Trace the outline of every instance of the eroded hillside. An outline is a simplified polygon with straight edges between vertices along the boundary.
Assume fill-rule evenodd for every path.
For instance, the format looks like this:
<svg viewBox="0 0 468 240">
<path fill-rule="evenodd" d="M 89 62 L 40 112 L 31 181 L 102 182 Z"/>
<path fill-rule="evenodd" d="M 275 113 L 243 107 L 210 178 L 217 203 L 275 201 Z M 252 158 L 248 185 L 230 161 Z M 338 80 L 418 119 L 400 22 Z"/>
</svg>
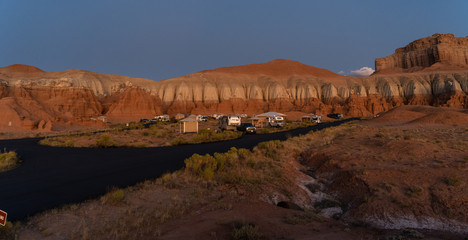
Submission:
<svg viewBox="0 0 468 240">
<path fill-rule="evenodd" d="M 179 113 L 190 114 L 238 113 L 257 114 L 268 111 L 326 114 L 333 112 L 342 113 L 346 116 L 372 116 L 401 105 L 426 105 L 468 108 L 468 67 L 462 64 L 456 54 L 451 57 L 449 48 L 455 50 L 465 47 L 463 39 L 437 35 L 424 39 L 417 40 L 390 57 L 376 60 L 377 73 L 368 77 L 358 77 L 342 76 L 327 70 L 306 65 L 295 61 L 280 59 L 265 63 L 215 69 L 157 82 L 151 80 L 104 74 L 74 69 L 61 72 L 45 72 L 32 66 L 16 65 L 0 68 L 0 109 L 3 113 L 0 117 L 0 130 L 6 130 L 12 121 L 12 130 L 36 130 L 45 131 L 65 129 L 73 127 L 100 126 L 98 122 L 89 120 L 100 116 L 106 116 L 110 122 L 125 122 L 148 118 L 165 113 L 172 115 Z M 444 46 L 444 54 L 439 53 L 440 61 L 412 60 L 415 64 L 421 62 L 416 68 L 398 63 L 407 55 L 412 57 L 416 51 L 419 58 L 426 53 L 428 59 L 432 59 L 434 51 L 425 51 L 436 43 Z M 396 69 L 407 66 L 411 68 L 410 74 Z M 446 38 L 450 39 L 459 44 L 445 44 Z M 414 69 L 421 69 L 427 65 L 431 66 L 418 72 Z"/>
</svg>

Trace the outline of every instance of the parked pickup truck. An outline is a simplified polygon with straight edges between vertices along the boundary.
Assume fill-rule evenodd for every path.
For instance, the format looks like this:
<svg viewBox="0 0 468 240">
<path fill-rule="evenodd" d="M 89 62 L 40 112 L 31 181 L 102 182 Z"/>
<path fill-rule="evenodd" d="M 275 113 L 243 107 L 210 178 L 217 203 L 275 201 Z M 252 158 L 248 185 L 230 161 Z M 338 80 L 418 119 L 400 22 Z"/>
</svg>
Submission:
<svg viewBox="0 0 468 240">
<path fill-rule="evenodd" d="M 327 117 L 335 119 L 340 119 L 342 118 L 342 114 L 338 113 L 329 113 L 331 114 L 327 114 Z"/>
<path fill-rule="evenodd" d="M 256 132 L 256 127 L 254 126 L 250 123 L 241 123 L 241 125 L 237 127 L 237 130 L 240 131 L 247 133 L 250 133 L 255 134 Z"/>
</svg>

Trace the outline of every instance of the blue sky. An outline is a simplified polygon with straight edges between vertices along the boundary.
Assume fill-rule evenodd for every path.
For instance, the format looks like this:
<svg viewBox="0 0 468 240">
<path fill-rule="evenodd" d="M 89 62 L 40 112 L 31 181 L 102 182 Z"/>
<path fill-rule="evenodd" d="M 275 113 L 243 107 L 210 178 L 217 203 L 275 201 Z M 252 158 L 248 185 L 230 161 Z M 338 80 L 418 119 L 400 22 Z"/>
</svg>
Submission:
<svg viewBox="0 0 468 240">
<path fill-rule="evenodd" d="M 352 71 L 364 67 L 374 68 L 374 59 L 392 54 L 396 48 L 404 46 L 411 41 L 437 33 L 453 33 L 458 37 L 468 36 L 468 0 L 449 0 L 445 1 L 419 0 L 404 1 L 364 0 L 360 1 L 340 0 L 316 1 L 311 0 L 269 1 L 239 0 L 226 1 L 214 0 L 185 1 L 177 0 L 92 0 L 73 1 L 69 0 L 0 0 L 0 67 L 18 63 L 32 65 L 47 71 L 60 71 L 75 68 L 99 72 L 160 80 L 215 68 L 265 62 L 280 58 L 295 60 L 310 65 L 348 74 Z"/>
</svg>

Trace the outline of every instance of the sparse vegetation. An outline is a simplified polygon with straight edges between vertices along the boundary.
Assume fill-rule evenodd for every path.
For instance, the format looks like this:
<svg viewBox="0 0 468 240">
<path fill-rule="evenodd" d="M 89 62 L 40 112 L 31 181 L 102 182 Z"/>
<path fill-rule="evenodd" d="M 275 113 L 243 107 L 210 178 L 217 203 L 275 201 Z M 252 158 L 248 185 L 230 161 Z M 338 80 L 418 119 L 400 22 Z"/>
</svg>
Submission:
<svg viewBox="0 0 468 240">
<path fill-rule="evenodd" d="M 293 225 L 304 225 L 313 222 L 322 222 L 323 220 L 322 218 L 318 216 L 316 212 L 312 210 L 305 210 L 307 211 L 297 213 L 293 213 L 286 216 L 284 220 L 285 223 Z"/>
<path fill-rule="evenodd" d="M 460 177 L 454 174 L 453 174 L 449 176 L 447 176 L 444 180 L 444 182 L 449 186 L 451 186 L 456 187 L 461 185 L 462 181 Z"/>
<path fill-rule="evenodd" d="M 20 162 L 20 160 L 17 155 L 16 152 L 12 151 L 8 151 L 8 153 L 6 150 L 3 152 L 0 151 L 0 172 L 4 172 L 10 170 L 11 170 L 19 166 Z"/>
<path fill-rule="evenodd" d="M 0 239 L 4 239 L 6 240 L 11 239 L 15 239 L 15 232 L 17 229 L 17 228 L 12 222 L 8 221 L 7 221 L 5 225 L 6 226 L 0 226 Z"/>
<path fill-rule="evenodd" d="M 95 146 L 99 148 L 103 148 L 116 147 L 117 145 L 113 140 L 109 134 L 102 134 L 96 142 L 96 144 Z"/>
<path fill-rule="evenodd" d="M 410 186 L 406 188 L 405 193 L 408 196 L 412 197 L 416 197 L 420 196 L 423 192 L 423 188 L 422 188 L 418 186 Z"/>
<path fill-rule="evenodd" d="M 219 141 L 230 140 L 238 138 L 242 136 L 242 132 L 234 131 L 223 131 L 219 132 L 212 130 L 202 129 L 204 130 L 200 130 L 198 134 L 194 135 L 191 140 L 188 141 L 188 143 L 195 144 L 199 143 L 214 142 Z"/>
<path fill-rule="evenodd" d="M 282 180 L 282 176 L 280 168 L 281 163 L 275 163 L 270 160 L 278 161 L 270 156 L 262 157 L 262 153 L 257 150 L 253 152 L 246 149 L 238 149 L 233 147 L 227 153 L 216 153 L 212 156 L 207 154 L 203 156 L 196 154 L 185 160 L 185 171 L 200 177 L 205 180 L 213 180 L 221 184 L 235 184 L 257 188 L 262 186 L 262 184 L 273 183 Z"/>
<path fill-rule="evenodd" d="M 59 147 L 75 147 L 75 142 L 69 137 L 60 137 L 62 138 L 54 137 L 46 137 L 38 142 L 41 145 Z"/>
<path fill-rule="evenodd" d="M 109 204 L 117 204 L 123 200 L 125 196 L 125 193 L 123 189 L 113 189 L 113 190 L 105 195 L 101 198 L 101 202 Z"/>
<path fill-rule="evenodd" d="M 234 222 L 233 225 L 232 235 L 233 239 L 238 240 L 258 240 L 263 238 L 263 235 L 259 232 L 259 228 L 258 227 L 251 223 Z"/>
</svg>

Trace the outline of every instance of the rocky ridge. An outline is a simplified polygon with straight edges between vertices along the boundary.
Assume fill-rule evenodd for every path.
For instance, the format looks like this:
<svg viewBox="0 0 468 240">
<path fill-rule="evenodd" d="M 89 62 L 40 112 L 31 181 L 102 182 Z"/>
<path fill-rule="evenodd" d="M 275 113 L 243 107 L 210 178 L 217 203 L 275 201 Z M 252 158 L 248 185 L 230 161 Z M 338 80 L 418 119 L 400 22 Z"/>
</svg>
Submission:
<svg viewBox="0 0 468 240">
<path fill-rule="evenodd" d="M 326 114 L 332 112 L 340 112 L 347 116 L 371 116 L 401 105 L 426 105 L 467 108 L 468 104 L 468 68 L 448 71 L 426 71 L 410 73 L 393 73 L 381 68 L 386 74 L 377 73 L 367 77 L 342 76 L 327 70 L 310 66 L 292 60 L 278 59 L 271 62 L 203 71 L 188 75 L 156 82 L 148 79 L 134 78 L 73 69 L 61 72 L 46 72 L 32 66 L 16 65 L 0 68 L 0 130 L 8 130 L 8 122 L 13 121 L 12 130 L 58 130 L 78 126 L 103 125 L 89 119 L 104 115 L 112 122 L 136 121 L 142 118 L 148 118 L 165 113 L 172 115 L 179 113 L 189 114 L 238 113 L 256 114 L 268 111 Z M 410 49 L 424 48 L 426 43 L 440 38 L 432 36 L 420 44 L 412 43 Z"/>
<path fill-rule="evenodd" d="M 393 55 L 382 58 L 376 58 L 375 63 L 376 73 L 412 72 L 424 70 L 426 71 L 464 69 L 468 68 L 468 36 L 464 38 L 458 38 L 451 34 L 435 34 L 430 37 L 419 39 L 414 41 L 402 48 L 398 48 Z"/>
</svg>

